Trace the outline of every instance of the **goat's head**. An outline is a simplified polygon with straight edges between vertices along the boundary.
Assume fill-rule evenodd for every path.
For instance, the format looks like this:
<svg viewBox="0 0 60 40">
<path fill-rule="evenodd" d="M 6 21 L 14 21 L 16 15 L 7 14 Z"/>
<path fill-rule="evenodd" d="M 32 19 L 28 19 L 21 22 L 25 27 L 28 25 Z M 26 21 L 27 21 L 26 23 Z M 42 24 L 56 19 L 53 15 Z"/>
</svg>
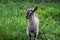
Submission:
<svg viewBox="0 0 60 40">
<path fill-rule="evenodd" d="M 39 7 L 36 6 L 33 10 L 31 9 L 25 9 L 26 11 L 26 19 L 30 19 L 34 13 L 37 9 Z"/>
</svg>

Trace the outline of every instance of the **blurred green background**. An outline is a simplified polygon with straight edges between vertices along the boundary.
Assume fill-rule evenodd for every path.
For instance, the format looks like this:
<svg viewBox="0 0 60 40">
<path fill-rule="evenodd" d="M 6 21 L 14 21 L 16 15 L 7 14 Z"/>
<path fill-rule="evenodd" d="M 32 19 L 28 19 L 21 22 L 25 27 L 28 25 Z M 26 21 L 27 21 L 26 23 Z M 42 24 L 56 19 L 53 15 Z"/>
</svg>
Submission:
<svg viewBox="0 0 60 40">
<path fill-rule="evenodd" d="M 25 17 L 26 13 L 23 8 L 23 6 L 30 8 L 35 8 L 33 7 L 38 6 L 38 10 L 35 12 L 37 13 L 40 20 L 39 31 L 38 40 L 60 40 L 60 0 L 0 0 L 0 40 L 27 40 L 26 30 L 27 26 L 27 21 Z"/>
</svg>

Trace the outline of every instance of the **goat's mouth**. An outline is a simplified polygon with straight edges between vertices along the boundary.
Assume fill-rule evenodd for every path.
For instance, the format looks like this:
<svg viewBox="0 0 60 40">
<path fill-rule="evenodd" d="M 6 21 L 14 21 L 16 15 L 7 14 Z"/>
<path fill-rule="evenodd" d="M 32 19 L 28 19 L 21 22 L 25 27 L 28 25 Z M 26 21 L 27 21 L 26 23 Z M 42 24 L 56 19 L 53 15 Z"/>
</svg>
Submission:
<svg viewBox="0 0 60 40">
<path fill-rule="evenodd" d="M 29 19 L 27 16 L 26 19 Z"/>
</svg>

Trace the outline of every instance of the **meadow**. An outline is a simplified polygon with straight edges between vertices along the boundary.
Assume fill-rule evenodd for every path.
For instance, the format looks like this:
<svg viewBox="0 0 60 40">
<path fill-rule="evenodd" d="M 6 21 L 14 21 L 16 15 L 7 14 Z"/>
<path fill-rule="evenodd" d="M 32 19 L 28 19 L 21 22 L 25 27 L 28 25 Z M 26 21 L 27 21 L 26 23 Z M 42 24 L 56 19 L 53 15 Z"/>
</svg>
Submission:
<svg viewBox="0 0 60 40">
<path fill-rule="evenodd" d="M 35 12 L 37 13 L 40 20 L 39 29 L 39 31 L 38 40 L 60 40 L 60 2 L 56 2 L 48 3 L 49 2 L 45 3 L 36 3 L 22 2 L 16 2 L 18 3 L 12 2 L 4 3 L 0 2 L 0 40 L 27 40 L 26 30 L 27 26 L 27 21 L 25 17 L 26 13 L 26 12 L 23 8 L 23 6 L 30 8 L 35 8 L 33 7 L 38 6 L 38 10 Z"/>
</svg>

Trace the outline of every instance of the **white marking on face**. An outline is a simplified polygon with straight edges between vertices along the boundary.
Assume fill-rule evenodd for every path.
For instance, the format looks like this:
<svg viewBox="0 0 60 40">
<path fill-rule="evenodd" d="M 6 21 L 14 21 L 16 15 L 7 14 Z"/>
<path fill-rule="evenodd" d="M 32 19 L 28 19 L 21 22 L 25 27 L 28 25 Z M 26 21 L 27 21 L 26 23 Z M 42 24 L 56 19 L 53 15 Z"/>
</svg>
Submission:
<svg viewBox="0 0 60 40">
<path fill-rule="evenodd" d="M 30 10 L 29 14 L 33 13 L 31 12 Z"/>
</svg>

